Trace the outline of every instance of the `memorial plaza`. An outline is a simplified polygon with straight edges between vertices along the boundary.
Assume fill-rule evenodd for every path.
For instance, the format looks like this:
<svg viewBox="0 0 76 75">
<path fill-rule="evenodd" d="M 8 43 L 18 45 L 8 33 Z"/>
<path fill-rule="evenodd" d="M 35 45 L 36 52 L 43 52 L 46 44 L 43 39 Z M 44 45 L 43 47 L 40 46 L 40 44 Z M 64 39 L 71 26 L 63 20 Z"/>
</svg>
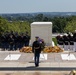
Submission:
<svg viewBox="0 0 76 75">
<path fill-rule="evenodd" d="M 9 50 L 2 50 L 0 47 L 0 75 L 76 75 L 71 73 L 73 72 L 71 71 L 76 70 L 76 52 L 72 50 L 64 50 L 61 52 L 49 52 L 51 53 L 45 52 L 47 53 L 42 52 L 40 55 L 40 59 L 39 66 L 37 67 L 35 67 L 34 60 L 34 54 L 32 53 L 21 52 L 18 50 L 14 51 L 13 49 L 13 51 L 11 50 L 7 51 Z M 35 22 L 31 23 L 31 46 L 34 40 L 35 40 L 35 36 L 37 36 L 44 40 L 46 42 L 46 46 L 54 46 L 54 44 L 52 42 L 52 22 Z"/>
<path fill-rule="evenodd" d="M 70 52 L 66 51 L 59 53 L 41 53 L 40 58 L 40 63 L 39 67 L 35 67 L 33 57 L 34 59 L 33 54 L 34 53 L 22 53 L 17 50 L 18 51 L 0 51 L 0 75 L 47 75 L 45 74 L 50 75 L 69 75 L 69 74 L 72 70 L 76 70 L 76 53 L 71 51 Z"/>
</svg>

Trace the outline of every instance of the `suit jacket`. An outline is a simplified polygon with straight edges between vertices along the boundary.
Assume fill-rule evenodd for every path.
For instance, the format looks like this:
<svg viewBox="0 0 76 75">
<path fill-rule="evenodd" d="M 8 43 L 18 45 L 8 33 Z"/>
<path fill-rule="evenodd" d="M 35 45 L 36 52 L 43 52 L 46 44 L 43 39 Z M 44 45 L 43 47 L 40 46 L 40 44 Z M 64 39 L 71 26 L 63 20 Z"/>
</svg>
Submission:
<svg viewBox="0 0 76 75">
<path fill-rule="evenodd" d="M 41 51 L 41 45 L 39 41 L 34 41 L 32 47 L 32 52 L 36 53 L 40 53 Z"/>
</svg>

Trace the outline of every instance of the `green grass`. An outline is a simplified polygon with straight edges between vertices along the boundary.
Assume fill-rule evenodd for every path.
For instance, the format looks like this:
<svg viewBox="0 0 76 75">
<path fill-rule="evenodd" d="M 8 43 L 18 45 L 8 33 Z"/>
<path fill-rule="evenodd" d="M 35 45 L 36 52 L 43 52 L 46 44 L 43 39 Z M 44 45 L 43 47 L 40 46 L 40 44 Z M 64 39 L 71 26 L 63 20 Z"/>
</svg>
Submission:
<svg viewBox="0 0 76 75">
<path fill-rule="evenodd" d="M 55 44 L 57 47 L 57 42 L 56 38 L 52 38 L 52 40 Z"/>
</svg>

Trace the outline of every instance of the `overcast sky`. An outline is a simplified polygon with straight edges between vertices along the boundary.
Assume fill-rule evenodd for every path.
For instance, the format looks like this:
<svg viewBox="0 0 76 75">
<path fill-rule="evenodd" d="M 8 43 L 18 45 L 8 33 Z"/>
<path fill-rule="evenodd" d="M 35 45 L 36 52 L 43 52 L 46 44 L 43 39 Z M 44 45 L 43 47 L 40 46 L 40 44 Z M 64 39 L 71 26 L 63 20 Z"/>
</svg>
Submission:
<svg viewBox="0 0 76 75">
<path fill-rule="evenodd" d="M 76 0 L 0 0 L 0 13 L 25 13 L 38 12 L 76 12 Z"/>
</svg>

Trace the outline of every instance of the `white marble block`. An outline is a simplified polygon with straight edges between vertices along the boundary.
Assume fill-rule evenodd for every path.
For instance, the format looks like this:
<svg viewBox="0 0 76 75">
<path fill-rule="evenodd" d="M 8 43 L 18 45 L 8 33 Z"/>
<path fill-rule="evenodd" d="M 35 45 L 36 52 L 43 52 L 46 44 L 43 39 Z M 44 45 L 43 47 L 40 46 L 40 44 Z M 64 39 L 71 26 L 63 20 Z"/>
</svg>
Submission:
<svg viewBox="0 0 76 75">
<path fill-rule="evenodd" d="M 32 23 L 31 24 L 31 43 L 33 43 L 33 41 L 34 41 L 36 36 L 38 36 L 42 39 L 44 39 L 44 40 L 47 46 L 48 45 L 52 45 L 52 22 L 34 22 Z"/>
</svg>

